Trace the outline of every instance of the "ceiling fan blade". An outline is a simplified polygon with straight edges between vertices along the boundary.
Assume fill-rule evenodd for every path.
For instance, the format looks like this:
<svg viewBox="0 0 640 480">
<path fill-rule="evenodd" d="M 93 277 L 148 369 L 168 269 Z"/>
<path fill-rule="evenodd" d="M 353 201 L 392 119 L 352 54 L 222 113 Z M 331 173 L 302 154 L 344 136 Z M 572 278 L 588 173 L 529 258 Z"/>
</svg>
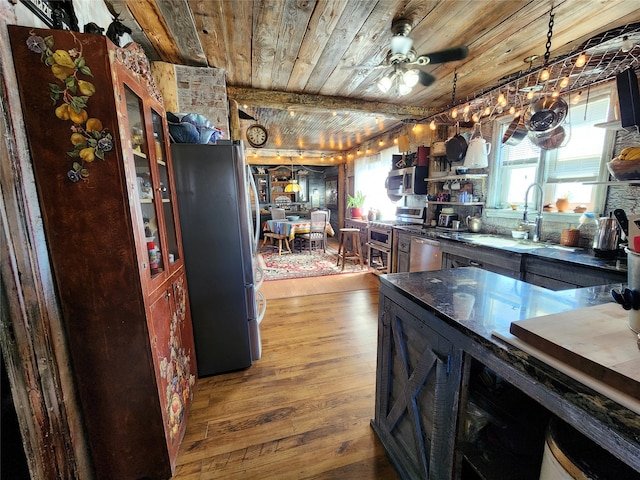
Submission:
<svg viewBox="0 0 640 480">
<path fill-rule="evenodd" d="M 428 73 L 421 70 L 419 70 L 419 83 L 424 86 L 429 86 L 435 82 L 436 78 L 432 75 Z"/>
<path fill-rule="evenodd" d="M 467 57 L 469 52 L 468 47 L 464 46 L 458 46 L 447 49 L 422 55 L 417 58 L 414 63 L 421 65 L 436 64 L 444 63 L 463 59 Z"/>
</svg>

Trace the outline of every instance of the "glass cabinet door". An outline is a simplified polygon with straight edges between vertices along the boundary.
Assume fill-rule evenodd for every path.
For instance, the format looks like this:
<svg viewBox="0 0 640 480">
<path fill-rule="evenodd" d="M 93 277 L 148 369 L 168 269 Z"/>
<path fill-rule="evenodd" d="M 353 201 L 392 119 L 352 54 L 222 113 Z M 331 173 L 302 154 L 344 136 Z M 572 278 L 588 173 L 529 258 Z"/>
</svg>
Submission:
<svg viewBox="0 0 640 480">
<path fill-rule="evenodd" d="M 154 201 L 154 193 L 153 171 L 151 166 L 148 148 L 149 142 L 146 135 L 143 106 L 142 100 L 131 90 L 125 85 L 125 91 L 127 110 L 137 181 L 137 191 L 143 225 L 139 225 L 139 230 L 144 232 L 149 259 L 149 266 L 148 270 L 151 279 L 164 271 L 164 260 L 161 255 L 162 249 L 158 220 L 158 215 Z"/>
<path fill-rule="evenodd" d="M 170 265 L 179 259 L 179 254 L 175 220 L 171 198 L 169 175 L 167 161 L 165 137 L 162 116 L 152 109 L 152 121 L 154 136 L 154 150 L 159 176 L 159 188 L 158 192 L 161 197 L 162 210 L 166 235 L 168 258 L 165 263 Z"/>
</svg>

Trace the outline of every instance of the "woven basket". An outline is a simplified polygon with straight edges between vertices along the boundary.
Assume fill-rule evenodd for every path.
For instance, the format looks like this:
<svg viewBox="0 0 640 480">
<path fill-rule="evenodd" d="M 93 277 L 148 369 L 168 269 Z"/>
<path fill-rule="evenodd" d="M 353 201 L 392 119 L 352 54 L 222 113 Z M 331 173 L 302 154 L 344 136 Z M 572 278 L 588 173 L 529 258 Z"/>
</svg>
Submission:
<svg viewBox="0 0 640 480">
<path fill-rule="evenodd" d="M 576 229 L 566 229 L 561 231 L 561 235 L 560 244 L 566 246 L 579 246 L 580 231 Z"/>
</svg>

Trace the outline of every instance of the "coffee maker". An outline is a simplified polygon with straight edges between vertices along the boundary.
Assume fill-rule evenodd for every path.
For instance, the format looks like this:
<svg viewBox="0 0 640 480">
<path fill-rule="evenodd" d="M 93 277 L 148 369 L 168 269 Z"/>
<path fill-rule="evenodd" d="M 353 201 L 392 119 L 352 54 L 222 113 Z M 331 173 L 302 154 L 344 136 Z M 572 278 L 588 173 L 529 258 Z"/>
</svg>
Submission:
<svg viewBox="0 0 640 480">
<path fill-rule="evenodd" d="M 617 220 L 611 217 L 601 217 L 598 221 L 598 228 L 593 241 L 593 249 L 596 257 L 605 258 L 614 258 L 618 256 L 619 243 L 620 237 L 619 226 Z"/>
</svg>

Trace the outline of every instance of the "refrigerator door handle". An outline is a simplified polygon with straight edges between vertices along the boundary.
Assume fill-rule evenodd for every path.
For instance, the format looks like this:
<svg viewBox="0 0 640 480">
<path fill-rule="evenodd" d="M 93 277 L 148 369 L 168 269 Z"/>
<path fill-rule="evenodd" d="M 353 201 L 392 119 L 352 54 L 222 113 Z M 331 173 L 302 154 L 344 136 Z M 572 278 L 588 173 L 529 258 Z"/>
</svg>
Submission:
<svg viewBox="0 0 640 480">
<path fill-rule="evenodd" d="M 259 232 L 260 224 L 260 207 L 258 198 L 258 192 L 254 177 L 251 171 L 251 169 L 247 164 L 247 173 L 254 196 L 255 202 L 255 226 L 253 244 L 253 252 L 254 256 L 257 253 L 258 249 L 260 230 Z"/>
</svg>

